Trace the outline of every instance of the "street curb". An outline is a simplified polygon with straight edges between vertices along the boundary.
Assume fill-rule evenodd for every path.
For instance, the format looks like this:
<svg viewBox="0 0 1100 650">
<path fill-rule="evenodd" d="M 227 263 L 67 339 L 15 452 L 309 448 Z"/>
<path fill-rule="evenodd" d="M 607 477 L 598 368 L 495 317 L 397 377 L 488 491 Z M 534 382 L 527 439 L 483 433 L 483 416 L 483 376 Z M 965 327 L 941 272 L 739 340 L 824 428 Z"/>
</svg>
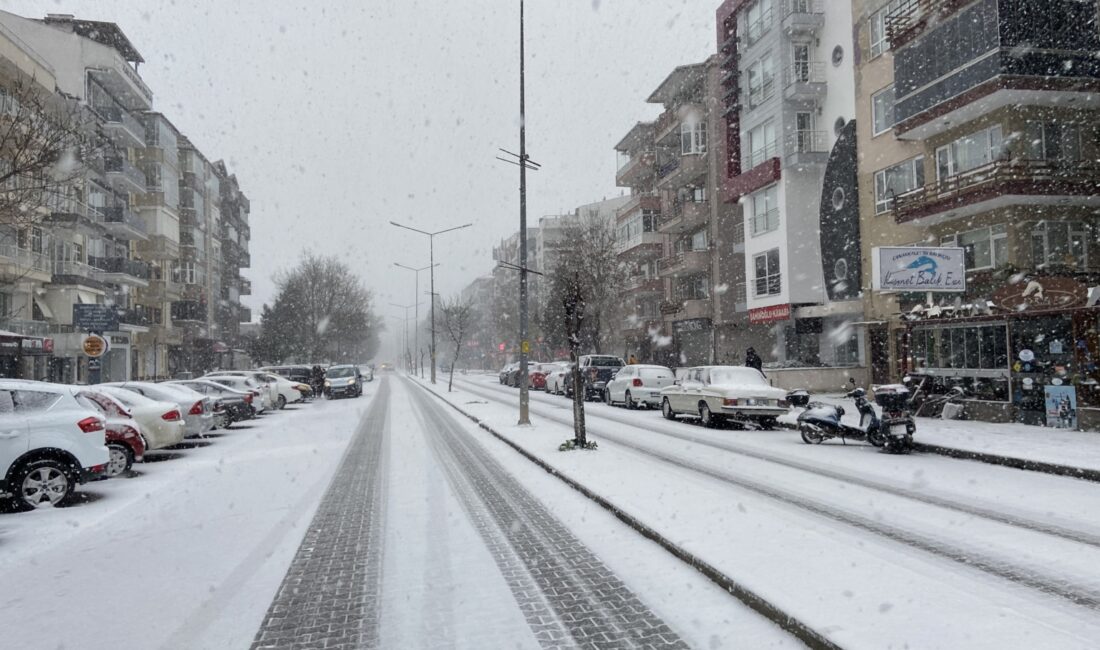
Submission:
<svg viewBox="0 0 1100 650">
<path fill-rule="evenodd" d="M 957 459 L 968 460 L 1017 469 L 1080 479 L 1095 482 L 1100 482 L 1100 470 L 1083 468 L 976 451 L 918 442 L 913 442 L 913 449 L 922 452 L 935 454 Z M 783 422 L 778 422 L 779 426 L 797 431 L 797 425 Z"/>
<path fill-rule="evenodd" d="M 754 611 L 775 624 L 814 650 L 842 650 L 840 646 L 829 640 L 822 634 L 739 583 L 702 559 L 683 548 L 574 479 L 564 474 L 545 461 L 523 448 L 492 428 L 480 419 L 452 403 L 430 388 L 414 381 L 413 383 L 476 424 L 481 428 L 516 451 L 521 455 L 601 507 L 638 533 L 657 544 L 678 559 L 692 567 Z"/>
</svg>

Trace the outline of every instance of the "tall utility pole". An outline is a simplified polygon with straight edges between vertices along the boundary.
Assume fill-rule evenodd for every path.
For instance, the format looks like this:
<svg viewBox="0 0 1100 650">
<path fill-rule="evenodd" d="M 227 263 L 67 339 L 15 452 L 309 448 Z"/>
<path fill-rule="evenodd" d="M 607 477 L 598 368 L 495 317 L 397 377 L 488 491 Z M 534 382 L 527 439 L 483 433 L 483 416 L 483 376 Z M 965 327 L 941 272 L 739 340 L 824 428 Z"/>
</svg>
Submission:
<svg viewBox="0 0 1100 650">
<path fill-rule="evenodd" d="M 462 225 L 433 232 L 424 231 L 405 225 L 390 221 L 391 225 L 425 235 L 429 237 L 430 255 L 430 263 L 429 267 L 430 271 L 431 287 L 430 291 L 432 299 L 431 308 L 431 343 L 430 354 L 431 370 L 430 377 L 432 385 L 436 383 L 436 345 L 435 308 L 434 273 L 434 236 L 448 232 L 469 227 L 473 225 L 472 223 Z"/>
<path fill-rule="evenodd" d="M 408 310 L 412 308 L 418 308 L 419 302 L 412 305 L 402 305 L 395 303 L 390 303 L 391 306 L 403 309 L 404 311 L 404 328 L 406 352 L 408 355 L 408 322 L 409 318 L 408 314 Z M 411 356 L 408 356 L 406 364 L 406 371 L 411 370 Z"/>
<path fill-rule="evenodd" d="M 417 306 L 414 312 L 414 344 L 418 357 L 417 369 L 421 378 L 423 378 L 423 372 L 422 363 L 420 363 L 420 352 L 418 336 L 419 330 L 419 318 L 418 309 L 419 303 L 417 301 Z M 436 264 L 419 268 L 414 268 L 394 261 L 394 266 L 415 272 L 415 280 L 414 295 L 416 300 L 419 301 L 420 294 L 418 284 L 419 272 L 430 269 L 434 266 L 439 266 Z"/>
<path fill-rule="evenodd" d="M 520 63 L 520 131 L 519 135 L 520 205 L 520 349 L 520 412 L 518 425 L 530 424 L 529 414 L 528 359 L 529 348 L 528 333 L 528 288 L 527 265 L 526 179 L 527 161 L 525 138 L 526 119 L 525 114 L 525 66 L 524 21 L 524 0 L 520 0 L 520 41 L 519 45 Z"/>
</svg>

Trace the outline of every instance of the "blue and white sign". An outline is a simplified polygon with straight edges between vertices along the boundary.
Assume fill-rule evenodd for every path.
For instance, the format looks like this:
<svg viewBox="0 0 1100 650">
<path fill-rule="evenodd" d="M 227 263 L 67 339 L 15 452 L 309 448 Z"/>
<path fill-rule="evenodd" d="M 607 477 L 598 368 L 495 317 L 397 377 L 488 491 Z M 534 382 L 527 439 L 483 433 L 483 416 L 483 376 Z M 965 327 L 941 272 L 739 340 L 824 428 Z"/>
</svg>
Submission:
<svg viewBox="0 0 1100 650">
<path fill-rule="evenodd" d="M 910 292 L 964 292 L 966 288 L 965 253 L 963 248 L 901 247 L 875 247 L 873 251 L 873 289 L 881 291 Z"/>
</svg>

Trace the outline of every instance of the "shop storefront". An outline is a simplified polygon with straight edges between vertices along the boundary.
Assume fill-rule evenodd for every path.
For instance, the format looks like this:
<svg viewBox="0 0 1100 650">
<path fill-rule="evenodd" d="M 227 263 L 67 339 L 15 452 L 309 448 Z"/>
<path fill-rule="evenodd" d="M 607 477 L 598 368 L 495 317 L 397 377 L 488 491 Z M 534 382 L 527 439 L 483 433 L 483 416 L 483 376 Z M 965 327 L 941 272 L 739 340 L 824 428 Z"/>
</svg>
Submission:
<svg viewBox="0 0 1100 650">
<path fill-rule="evenodd" d="M 971 399 L 967 411 L 979 419 L 1012 421 L 1036 425 L 1090 428 L 1100 425 L 1100 309 L 1089 305 L 1087 286 L 1067 278 L 1043 278 L 1001 287 L 981 309 L 970 304 L 956 309 L 929 309 L 915 316 L 900 333 L 900 374 L 927 377 L 937 393 L 960 385 Z"/>
<path fill-rule="evenodd" d="M 0 333 L 0 377 L 46 381 L 52 380 L 54 341 L 50 338 L 30 337 L 8 332 Z"/>
</svg>

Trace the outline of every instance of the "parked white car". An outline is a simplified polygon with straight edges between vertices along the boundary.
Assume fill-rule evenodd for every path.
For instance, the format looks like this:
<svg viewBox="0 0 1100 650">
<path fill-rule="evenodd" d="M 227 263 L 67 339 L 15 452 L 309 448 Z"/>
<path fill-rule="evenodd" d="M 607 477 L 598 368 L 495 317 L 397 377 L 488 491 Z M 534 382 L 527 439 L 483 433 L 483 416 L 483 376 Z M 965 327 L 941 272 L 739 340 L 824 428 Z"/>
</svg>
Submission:
<svg viewBox="0 0 1100 650">
<path fill-rule="evenodd" d="M 565 386 L 572 368 L 572 363 L 568 362 L 555 362 L 556 368 L 546 375 L 546 391 L 552 394 L 565 395 Z"/>
<path fill-rule="evenodd" d="M 158 401 L 132 391 L 117 386 L 100 384 L 93 387 L 96 392 L 104 393 L 115 398 L 127 407 L 131 416 L 139 425 L 148 450 L 160 449 L 180 443 L 186 435 L 184 418 L 179 406 L 174 402 Z"/>
<path fill-rule="evenodd" d="M 304 401 L 305 395 L 311 391 L 309 386 L 288 379 L 275 373 L 266 372 L 259 373 L 266 377 L 269 381 L 274 382 L 278 395 L 276 402 L 276 408 L 283 409 L 287 404 L 298 403 Z"/>
<path fill-rule="evenodd" d="M 110 458 L 105 442 L 105 420 L 102 414 L 76 398 L 76 387 L 21 380 L 0 380 L 0 492 L 14 496 L 17 507 L 29 509 L 62 503 L 71 495 L 76 485 L 104 473 Z"/>
<path fill-rule="evenodd" d="M 752 421 L 764 428 L 773 428 L 779 416 L 788 412 L 785 390 L 770 386 L 763 375 L 753 368 L 741 366 L 702 366 L 686 369 L 676 384 L 662 390 L 662 411 L 665 418 L 671 420 L 682 414 L 698 417 L 705 426 L 715 426 L 723 420 Z"/>
<path fill-rule="evenodd" d="M 256 415 L 266 411 L 270 402 L 270 394 L 266 386 L 261 385 L 247 377 L 234 375 L 208 375 L 201 378 L 218 384 L 244 392 L 250 392 L 254 397 L 251 404 Z"/>
<path fill-rule="evenodd" d="M 260 396 L 264 403 L 264 408 L 273 410 L 285 406 L 285 402 L 281 407 L 279 390 L 275 382 L 268 377 L 278 375 L 264 371 L 217 371 L 209 373 L 201 378 L 215 380 L 221 377 L 243 377 L 254 381 L 254 387 L 260 388 Z"/>
<path fill-rule="evenodd" d="M 174 403 L 178 405 L 183 416 L 186 436 L 200 436 L 214 429 L 214 417 L 212 401 L 206 396 L 184 386 L 163 383 L 141 382 L 120 382 L 107 385 L 126 389 L 157 401 Z"/>
<path fill-rule="evenodd" d="M 604 401 L 609 404 L 623 404 L 630 410 L 642 405 L 655 408 L 660 407 L 662 399 L 661 390 L 674 384 L 675 376 L 672 370 L 664 366 L 636 364 L 625 366 L 616 373 L 605 388 Z"/>
</svg>

